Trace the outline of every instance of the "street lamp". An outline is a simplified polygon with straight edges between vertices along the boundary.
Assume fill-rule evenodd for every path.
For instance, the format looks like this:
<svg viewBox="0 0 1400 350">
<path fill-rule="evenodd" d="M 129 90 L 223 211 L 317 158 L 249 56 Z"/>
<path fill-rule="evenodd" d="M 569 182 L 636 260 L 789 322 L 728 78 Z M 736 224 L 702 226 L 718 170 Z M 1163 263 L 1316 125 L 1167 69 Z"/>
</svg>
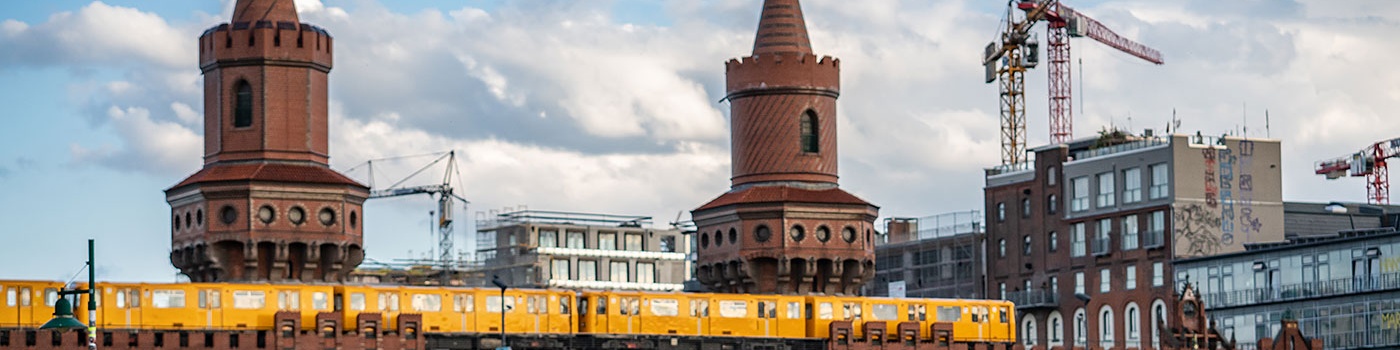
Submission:
<svg viewBox="0 0 1400 350">
<path fill-rule="evenodd" d="M 501 289 L 500 306 L 501 322 L 500 326 L 501 338 L 501 346 L 496 350 L 511 350 L 506 339 L 506 297 L 505 293 L 508 286 L 500 279 L 498 275 L 493 275 L 492 284 Z"/>
<path fill-rule="evenodd" d="M 88 289 L 71 290 L 59 292 L 60 298 L 55 303 L 54 318 L 42 325 L 39 329 L 87 329 L 88 349 L 96 349 L 96 293 L 94 259 L 94 239 L 88 239 L 88 259 L 86 263 L 86 267 L 89 273 Z M 79 295 L 87 292 L 89 296 L 87 304 L 88 314 L 88 323 L 86 327 L 74 317 L 71 303 L 62 296 L 69 295 Z"/>
</svg>

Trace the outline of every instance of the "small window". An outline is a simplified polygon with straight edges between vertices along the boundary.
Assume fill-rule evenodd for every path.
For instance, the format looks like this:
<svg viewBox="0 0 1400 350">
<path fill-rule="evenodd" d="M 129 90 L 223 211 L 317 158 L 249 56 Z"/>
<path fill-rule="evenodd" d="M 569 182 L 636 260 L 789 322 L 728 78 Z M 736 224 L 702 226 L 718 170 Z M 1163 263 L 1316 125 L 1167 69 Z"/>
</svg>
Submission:
<svg viewBox="0 0 1400 350">
<path fill-rule="evenodd" d="M 364 311 L 366 308 L 366 299 L 364 293 L 352 293 L 350 296 L 350 309 L 354 311 Z"/>
<path fill-rule="evenodd" d="M 234 127 L 248 127 L 252 125 L 253 115 L 253 99 L 251 85 L 246 81 L 239 81 L 236 86 L 235 106 L 234 117 Z"/>
<path fill-rule="evenodd" d="M 819 304 L 818 313 L 818 319 L 824 320 L 828 320 L 833 319 L 834 315 L 834 309 L 832 303 L 824 302 Z"/>
<path fill-rule="evenodd" d="M 154 308 L 185 308 L 185 294 L 183 290 L 153 290 L 151 296 L 152 298 L 151 303 Z"/>
<path fill-rule="evenodd" d="M 719 313 L 720 317 L 731 318 L 740 318 L 747 317 L 747 301 L 725 300 L 719 301 Z"/>
<path fill-rule="evenodd" d="M 760 242 L 766 242 L 770 239 L 772 235 L 771 230 L 768 226 L 764 225 L 759 225 L 755 228 L 754 235 L 755 241 Z"/>
<path fill-rule="evenodd" d="M 492 313 L 501 313 L 502 307 L 502 298 L 499 296 L 487 296 L 485 300 L 486 311 Z M 504 300 L 504 309 L 508 311 L 513 310 L 515 305 L 515 298 L 507 296 Z M 604 305 L 600 302 L 599 309 L 599 314 L 603 314 L 606 309 Z"/>
<path fill-rule="evenodd" d="M 816 231 L 816 238 L 821 242 L 827 242 L 830 238 L 831 235 L 829 227 L 823 225 L 818 227 Z"/>
<path fill-rule="evenodd" d="M 1005 218 L 1005 212 L 1006 208 L 1004 202 L 998 202 L 996 210 L 997 210 L 996 218 L 998 222 L 1004 222 Z"/>
<path fill-rule="evenodd" d="M 802 241 L 805 237 L 805 231 L 803 227 L 799 225 L 794 225 L 790 231 L 790 235 L 793 240 L 798 242 Z"/>
<path fill-rule="evenodd" d="M 801 313 L 802 309 L 800 302 L 787 302 L 786 319 L 801 319 L 802 317 Z"/>
<path fill-rule="evenodd" d="M 731 228 L 728 232 L 729 241 L 732 245 L 733 244 L 737 243 L 737 231 L 735 228 Z"/>
<path fill-rule="evenodd" d="M 679 304 L 677 299 L 653 299 L 649 301 L 650 313 L 654 316 L 670 317 L 679 316 Z"/>
<path fill-rule="evenodd" d="M 802 152 L 809 153 L 816 153 L 820 151 L 819 146 L 820 142 L 819 137 L 820 130 L 818 118 L 815 112 L 808 110 L 801 116 L 801 144 Z"/>
<path fill-rule="evenodd" d="M 329 310 L 329 301 L 326 293 L 322 292 L 314 292 L 312 295 L 312 306 L 314 310 Z"/>
<path fill-rule="evenodd" d="M 570 302 L 571 298 L 567 297 L 560 297 L 559 300 L 559 313 L 562 315 L 569 315 L 571 311 Z"/>
</svg>

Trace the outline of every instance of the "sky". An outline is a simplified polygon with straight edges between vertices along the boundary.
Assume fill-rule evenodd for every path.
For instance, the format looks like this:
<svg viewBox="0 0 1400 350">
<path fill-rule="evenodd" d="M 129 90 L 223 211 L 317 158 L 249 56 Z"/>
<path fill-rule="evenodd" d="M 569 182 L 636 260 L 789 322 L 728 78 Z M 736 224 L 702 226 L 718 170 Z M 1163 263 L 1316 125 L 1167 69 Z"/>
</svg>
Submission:
<svg viewBox="0 0 1400 350">
<path fill-rule="evenodd" d="M 512 208 L 651 216 L 660 227 L 729 189 L 728 105 L 724 101 L 724 61 L 751 53 L 761 0 L 296 0 L 301 20 L 327 29 L 336 39 L 330 94 L 331 167 L 348 171 L 367 160 L 457 150 L 462 195 L 472 201 L 461 218 Z M 233 0 L 50 0 L 0 2 L 0 203 L 0 279 L 68 280 L 83 267 L 85 239 L 96 239 L 100 280 L 172 282 L 179 275 L 169 262 L 170 218 L 163 191 L 201 167 L 203 102 L 196 44 L 200 32 L 231 18 Z M 1167 64 L 1155 66 L 1083 37 L 1073 41 L 1074 134 L 1085 137 L 1107 127 L 1162 130 L 1176 114 L 1183 132 L 1282 139 L 1284 199 L 1292 201 L 1365 201 L 1366 191 L 1359 177 L 1328 181 L 1311 173 L 1314 161 L 1348 155 L 1374 142 L 1399 136 L 1400 70 L 1388 69 L 1400 55 L 1400 2 L 1387 0 L 1065 1 L 1125 36 L 1162 51 Z M 970 0 L 807 0 L 802 3 L 815 52 L 843 60 L 838 117 L 841 187 L 881 207 L 881 217 L 915 217 L 982 208 L 982 170 L 999 162 L 997 86 L 983 83 L 979 55 L 997 33 L 1005 2 Z M 427 196 L 370 200 L 363 210 L 367 258 L 382 261 L 422 256 L 435 246 L 427 213 L 435 206 Z M 1027 131 L 1031 146 L 1048 141 L 1045 66 L 1027 74 Z M 401 179 L 431 158 L 376 162 L 377 184 Z M 457 225 L 457 247 L 469 249 L 474 242 L 471 219 Z M 409 181 L 431 184 L 437 174 Z M 363 171 L 348 174 L 367 182 Z"/>
</svg>

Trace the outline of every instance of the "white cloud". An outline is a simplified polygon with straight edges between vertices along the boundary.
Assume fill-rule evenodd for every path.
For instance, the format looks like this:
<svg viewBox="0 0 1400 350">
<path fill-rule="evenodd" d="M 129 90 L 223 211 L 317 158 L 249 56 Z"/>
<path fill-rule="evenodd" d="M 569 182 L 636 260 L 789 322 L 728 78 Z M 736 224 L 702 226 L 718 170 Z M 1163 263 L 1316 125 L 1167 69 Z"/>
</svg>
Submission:
<svg viewBox="0 0 1400 350">
<path fill-rule="evenodd" d="M 122 108 L 113 105 L 107 109 L 107 115 L 116 135 L 122 140 L 122 148 L 109 144 L 100 144 L 93 149 L 76 142 L 70 146 L 74 162 L 79 164 L 94 163 L 109 167 L 126 170 L 140 170 L 167 173 L 192 172 L 200 164 L 203 142 L 201 137 L 187 128 L 176 123 L 155 121 L 151 119 L 150 111 L 140 107 Z"/>
</svg>

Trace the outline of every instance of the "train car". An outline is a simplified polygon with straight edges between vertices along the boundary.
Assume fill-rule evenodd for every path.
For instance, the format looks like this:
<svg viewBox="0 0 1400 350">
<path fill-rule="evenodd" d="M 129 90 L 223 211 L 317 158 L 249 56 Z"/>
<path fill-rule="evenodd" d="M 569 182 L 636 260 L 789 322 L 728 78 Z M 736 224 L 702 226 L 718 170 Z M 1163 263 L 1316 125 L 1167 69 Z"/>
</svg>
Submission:
<svg viewBox="0 0 1400 350">
<path fill-rule="evenodd" d="M 63 284 L 59 282 L 47 281 L 0 281 L 0 292 L 3 292 L 3 302 L 0 306 L 0 327 L 11 327 L 35 325 L 48 321 L 52 317 L 53 307 L 58 298 L 58 291 L 62 289 Z"/>
<path fill-rule="evenodd" d="M 501 291 L 494 289 L 475 289 L 466 297 L 472 299 L 475 312 L 464 310 L 469 316 L 474 316 L 476 328 L 467 332 L 494 334 L 501 331 L 502 313 L 504 313 L 505 328 L 508 333 L 553 334 L 571 334 L 579 331 L 574 303 L 575 294 L 567 291 L 527 289 L 511 289 L 506 291 L 503 299 Z"/>
</svg>

